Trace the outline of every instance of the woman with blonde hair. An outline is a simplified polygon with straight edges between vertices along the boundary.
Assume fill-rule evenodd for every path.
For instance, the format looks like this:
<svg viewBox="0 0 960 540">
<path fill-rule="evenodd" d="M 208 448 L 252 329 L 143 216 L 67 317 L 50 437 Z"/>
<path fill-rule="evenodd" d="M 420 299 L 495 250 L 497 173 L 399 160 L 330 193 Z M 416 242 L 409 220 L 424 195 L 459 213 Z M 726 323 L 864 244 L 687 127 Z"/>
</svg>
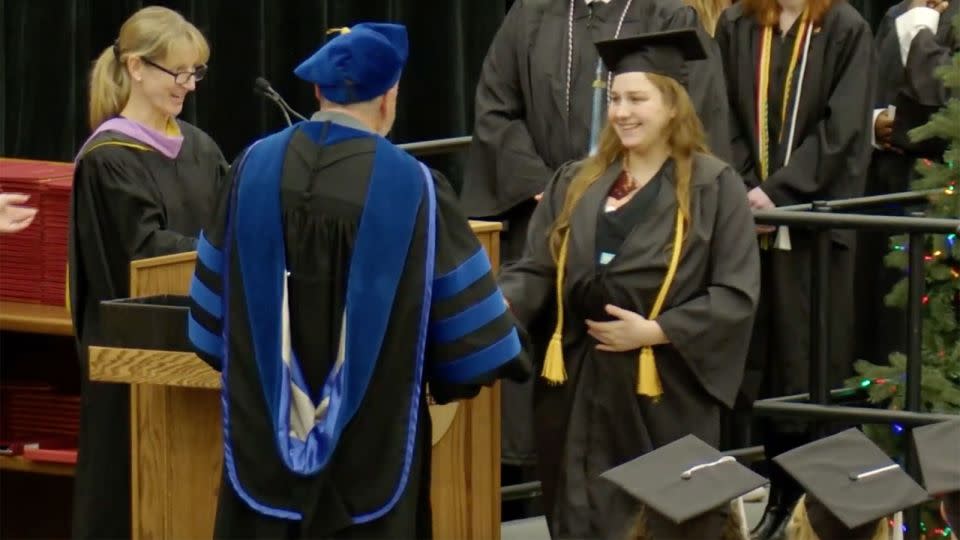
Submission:
<svg viewBox="0 0 960 540">
<path fill-rule="evenodd" d="M 687 62 L 706 56 L 698 30 L 686 29 L 597 43 L 600 56 L 613 74 L 607 123 L 594 156 L 562 167 L 552 180 L 534 214 L 523 259 L 503 271 L 500 282 L 516 316 L 546 348 L 534 404 L 538 462 L 549 528 L 554 538 L 625 538 L 634 522 L 635 503 L 599 478 L 602 472 L 691 433 L 711 445 L 718 444 L 720 408 L 731 405 L 740 384 L 759 283 L 757 252 L 751 233 L 753 225 L 741 180 L 728 165 L 706 153 L 702 128 L 685 89 Z"/>
<path fill-rule="evenodd" d="M 73 187 L 69 241 L 70 303 L 83 371 L 80 440 L 75 484 L 73 538 L 127 538 L 131 536 L 130 501 L 129 393 L 125 386 L 91 382 L 88 377 L 87 346 L 101 343 L 108 330 L 100 324 L 99 301 L 129 296 L 129 264 L 132 260 L 193 250 L 205 219 L 213 212 L 215 190 L 227 167 L 220 150 L 207 134 L 178 118 L 187 96 L 206 73 L 210 47 L 203 35 L 177 12 L 155 5 L 136 12 L 121 27 L 118 38 L 103 50 L 93 67 L 90 79 L 89 121 L 93 133 L 78 152 Z"/>
<path fill-rule="evenodd" d="M 847 528 L 837 518 L 832 518 L 819 502 L 812 500 L 808 501 L 808 495 L 803 495 L 798 501 L 794 508 L 786 527 L 786 540 L 830 540 L 834 539 L 853 540 L 889 540 L 891 536 L 891 527 L 886 516 L 854 528 Z"/>
</svg>

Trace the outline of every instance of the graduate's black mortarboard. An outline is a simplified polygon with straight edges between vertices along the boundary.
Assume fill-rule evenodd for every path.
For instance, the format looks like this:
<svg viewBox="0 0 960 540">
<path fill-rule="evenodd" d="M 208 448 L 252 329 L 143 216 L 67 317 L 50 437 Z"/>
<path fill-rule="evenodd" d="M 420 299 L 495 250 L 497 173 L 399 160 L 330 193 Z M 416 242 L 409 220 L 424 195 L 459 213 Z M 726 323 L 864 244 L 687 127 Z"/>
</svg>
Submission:
<svg viewBox="0 0 960 540">
<path fill-rule="evenodd" d="M 766 479 L 740 464 L 732 457 L 724 455 L 692 434 L 684 437 L 603 473 L 601 477 L 616 484 L 628 494 L 659 514 L 675 523 L 679 524 L 728 504 L 733 500 L 767 483 Z"/>
<path fill-rule="evenodd" d="M 928 499 L 927 493 L 878 447 L 856 428 L 818 440 L 775 457 L 774 461 L 802 485 L 807 493 L 807 510 L 811 525 L 820 538 L 853 538 L 852 530 L 862 526 L 867 527 L 881 518 L 923 502 Z"/>
<path fill-rule="evenodd" d="M 324 98 L 340 104 L 368 101 L 385 93 L 398 82 L 408 56 L 408 41 L 406 28 L 402 25 L 383 23 L 361 23 L 350 28 L 340 29 L 341 33 L 322 46 L 319 50 L 300 64 L 293 72 L 300 78 L 318 86 Z"/>
<path fill-rule="evenodd" d="M 688 71 L 687 62 L 706 59 L 707 55 L 705 47 L 699 32 L 693 28 L 644 34 L 633 37 L 596 42 L 598 53 L 608 70 L 615 74 L 630 72 L 653 73 L 673 78 L 682 84 L 686 84 Z"/>
<path fill-rule="evenodd" d="M 930 495 L 938 495 L 960 491 L 960 419 L 953 421 L 943 422 L 914 428 L 912 434 L 925 488 Z"/>
</svg>

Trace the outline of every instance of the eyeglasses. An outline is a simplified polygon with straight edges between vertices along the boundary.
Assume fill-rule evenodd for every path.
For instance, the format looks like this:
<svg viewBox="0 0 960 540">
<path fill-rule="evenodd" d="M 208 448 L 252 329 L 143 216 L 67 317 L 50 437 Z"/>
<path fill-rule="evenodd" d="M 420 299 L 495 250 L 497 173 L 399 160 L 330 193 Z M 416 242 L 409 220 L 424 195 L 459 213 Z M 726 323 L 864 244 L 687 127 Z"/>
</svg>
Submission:
<svg viewBox="0 0 960 540">
<path fill-rule="evenodd" d="M 143 62 L 149 65 L 174 77 L 174 79 L 177 84 L 184 85 L 188 84 L 191 78 L 198 82 L 204 78 L 208 68 L 206 65 L 195 66 L 194 71 L 189 71 L 175 72 L 164 67 L 146 58 L 141 58 Z"/>
</svg>

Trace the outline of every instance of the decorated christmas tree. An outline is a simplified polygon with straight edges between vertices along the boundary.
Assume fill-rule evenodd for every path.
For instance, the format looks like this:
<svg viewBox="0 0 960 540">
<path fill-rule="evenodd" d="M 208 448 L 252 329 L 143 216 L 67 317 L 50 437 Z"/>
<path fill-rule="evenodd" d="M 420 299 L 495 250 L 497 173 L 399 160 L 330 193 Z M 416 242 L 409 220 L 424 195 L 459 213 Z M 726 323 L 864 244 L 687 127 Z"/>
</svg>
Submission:
<svg viewBox="0 0 960 540">
<path fill-rule="evenodd" d="M 921 410 L 927 412 L 960 414 L 960 238 L 955 235 L 926 235 L 924 249 L 925 294 L 922 298 L 922 347 Z M 925 209 L 925 216 L 953 219 L 960 218 L 960 99 L 960 52 L 948 64 L 937 69 L 937 73 L 952 96 L 944 108 L 932 116 L 928 123 L 911 131 L 909 135 L 915 142 L 937 138 L 947 142 L 947 149 L 941 161 L 920 160 L 915 167 L 919 177 L 912 185 L 913 190 L 936 190 Z M 878 365 L 862 360 L 855 362 L 857 376 L 846 381 L 849 387 L 866 389 L 870 402 L 894 409 L 903 409 L 905 402 L 906 355 L 899 352 L 890 355 L 888 365 Z M 865 430 L 878 444 L 897 455 L 908 442 L 901 435 L 903 427 L 894 423 L 890 426 L 865 426 Z M 886 264 L 903 270 L 906 277 L 908 266 L 907 235 L 891 238 L 892 249 L 886 259 Z M 926 537 L 950 536 L 933 509 L 927 509 L 922 516 Z M 884 299 L 888 305 L 905 309 L 908 301 L 908 282 L 904 276 Z M 960 36 L 960 14 L 953 21 L 956 35 Z"/>
</svg>

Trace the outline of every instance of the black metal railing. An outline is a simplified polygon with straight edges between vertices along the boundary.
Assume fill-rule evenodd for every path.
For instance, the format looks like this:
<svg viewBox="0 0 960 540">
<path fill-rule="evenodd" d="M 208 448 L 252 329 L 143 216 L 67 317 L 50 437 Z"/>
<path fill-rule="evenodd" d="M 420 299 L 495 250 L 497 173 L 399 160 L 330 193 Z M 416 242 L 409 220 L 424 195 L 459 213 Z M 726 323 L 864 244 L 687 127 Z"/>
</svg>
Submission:
<svg viewBox="0 0 960 540">
<path fill-rule="evenodd" d="M 923 202 L 931 196 L 945 192 L 942 188 L 924 190 L 900 192 L 881 195 L 876 195 L 828 201 L 820 203 L 833 210 L 862 209 L 895 204 Z M 800 211 L 813 209 L 813 203 L 777 207 L 778 211 Z"/>
<path fill-rule="evenodd" d="M 417 142 L 399 144 L 398 146 L 413 155 L 420 156 L 425 156 L 450 153 L 468 148 L 472 140 L 472 136 L 462 136 L 449 138 Z"/>
<path fill-rule="evenodd" d="M 924 268 L 924 233 L 943 234 L 960 233 L 960 220 L 923 218 L 918 214 L 908 217 L 874 216 L 832 213 L 830 203 L 814 202 L 810 212 L 779 210 L 754 212 L 757 224 L 797 226 L 813 229 L 816 239 L 812 260 L 811 318 L 809 394 L 760 400 L 753 404 L 753 411 L 760 416 L 785 416 L 812 419 L 811 430 L 815 436 L 821 436 L 823 421 L 828 420 L 863 423 L 883 423 L 898 422 L 905 426 L 904 434 L 908 437 L 913 426 L 954 419 L 958 416 L 921 412 L 921 372 L 922 300 L 926 276 Z M 905 378 L 905 410 L 899 411 L 832 405 L 826 379 L 829 354 L 830 311 L 827 304 L 830 296 L 829 281 L 830 233 L 832 229 L 880 230 L 909 234 L 908 247 L 907 358 Z M 913 508 L 905 512 L 906 539 L 913 540 L 919 539 L 919 509 Z M 913 445 L 907 443 L 904 447 L 904 469 L 915 479 L 920 481 L 920 473 Z M 857 208 L 848 201 L 833 201 L 832 207 Z"/>
</svg>

